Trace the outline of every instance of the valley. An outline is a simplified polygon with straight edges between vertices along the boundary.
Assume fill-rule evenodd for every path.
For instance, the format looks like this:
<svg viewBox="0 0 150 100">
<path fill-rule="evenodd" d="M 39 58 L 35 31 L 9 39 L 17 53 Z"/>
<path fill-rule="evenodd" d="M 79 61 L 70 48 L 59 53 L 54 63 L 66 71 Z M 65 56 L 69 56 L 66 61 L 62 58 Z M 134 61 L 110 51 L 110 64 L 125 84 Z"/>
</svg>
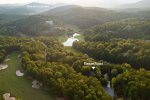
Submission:
<svg viewBox="0 0 150 100">
<path fill-rule="evenodd" d="M 122 5 L 112 8 L 105 8 L 94 6 L 90 7 L 86 6 L 67 4 L 63 3 L 57 4 L 47 4 L 35 2 L 20 5 L 18 4 L 12 4 L 8 5 L 0 4 L 0 100 L 5 100 L 9 99 L 16 100 L 149 100 L 150 98 L 150 20 L 150 10 L 148 4 L 149 0 L 142 0 L 135 3 Z"/>
</svg>

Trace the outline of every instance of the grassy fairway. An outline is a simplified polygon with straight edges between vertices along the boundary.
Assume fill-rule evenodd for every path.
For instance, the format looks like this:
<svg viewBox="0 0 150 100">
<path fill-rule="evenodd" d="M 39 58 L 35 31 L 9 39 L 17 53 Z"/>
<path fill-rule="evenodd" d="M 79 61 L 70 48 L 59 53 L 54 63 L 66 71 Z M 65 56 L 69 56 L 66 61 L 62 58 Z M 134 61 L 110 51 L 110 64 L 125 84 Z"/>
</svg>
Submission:
<svg viewBox="0 0 150 100">
<path fill-rule="evenodd" d="M 75 36 L 75 38 L 76 38 L 80 41 L 86 41 L 84 39 L 84 35 L 82 34 L 78 35 L 80 36 Z"/>
<path fill-rule="evenodd" d="M 9 66 L 7 69 L 3 70 L 0 71 L 0 90 L 1 90 L 6 93 L 10 93 L 15 96 L 19 98 L 19 100 L 54 100 L 54 98 L 49 95 L 49 94 L 45 92 L 40 89 L 34 89 L 30 86 L 32 85 L 31 83 L 32 81 L 25 76 L 21 77 L 17 77 L 16 74 L 15 75 L 17 69 L 20 69 L 20 59 L 18 57 L 18 53 L 14 53 L 10 54 L 8 58 L 10 59 L 12 59 L 5 63 Z"/>
</svg>

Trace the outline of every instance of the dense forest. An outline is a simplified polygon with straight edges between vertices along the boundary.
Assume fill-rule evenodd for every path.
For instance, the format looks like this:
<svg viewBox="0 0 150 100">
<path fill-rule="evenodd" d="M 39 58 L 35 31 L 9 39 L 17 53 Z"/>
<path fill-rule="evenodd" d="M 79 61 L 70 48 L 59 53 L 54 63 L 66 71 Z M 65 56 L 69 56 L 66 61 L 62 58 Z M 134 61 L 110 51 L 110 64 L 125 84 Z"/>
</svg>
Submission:
<svg viewBox="0 0 150 100">
<path fill-rule="evenodd" d="M 144 68 L 149 69 L 150 63 L 149 64 L 150 60 L 150 43 L 149 41 L 141 40 L 133 40 L 117 39 L 113 39 L 107 42 L 76 42 L 73 44 L 73 48 L 77 50 L 87 54 L 92 57 L 93 57 L 98 60 L 105 60 L 109 62 L 116 63 L 127 63 L 131 64 L 134 68 L 139 68 L 143 67 Z"/>
<path fill-rule="evenodd" d="M 60 21 L 55 19 L 54 17 L 38 15 L 35 16 L 27 16 L 21 19 L 15 20 L 12 22 L 6 23 L 1 25 L 0 28 L 0 35 L 5 36 L 31 36 L 48 35 L 64 35 L 64 33 L 66 33 L 70 30 L 72 29 L 67 28 L 66 29 L 64 25 L 63 27 L 63 22 Z"/>
<path fill-rule="evenodd" d="M 36 3 L 32 3 L 21 6 L 14 5 L 10 7 L 8 6 L 0 6 L 0 68 L 2 64 L 10 65 L 6 70 L 0 70 L 0 75 L 2 76 L 14 66 L 15 70 L 18 69 L 23 72 L 24 76 L 20 79 L 30 82 L 29 85 L 31 84 L 30 80 L 37 80 L 42 83 L 43 86 L 36 90 L 38 96 L 39 90 L 46 92 L 50 96 L 54 97 L 57 100 L 150 100 L 150 24 L 150 10 L 130 8 L 126 9 L 109 9 L 94 7 L 85 7 L 74 5 L 68 5 L 62 4 L 51 5 Z M 13 92 L 10 94 L 18 99 L 16 100 L 25 100 L 20 95 L 11 91 L 0 88 L 0 100 L 5 92 Z M 77 39 L 73 43 L 72 47 L 66 47 L 63 43 L 72 39 Z M 15 57 L 9 58 L 12 53 L 16 53 Z M 6 61 L 7 60 L 12 61 L 11 63 Z M 90 65 L 91 63 L 95 63 L 95 65 Z M 0 80 L 6 80 L 0 77 Z M 13 60 L 17 61 L 12 64 Z M 110 90 L 113 95 L 109 94 Z M 15 75 L 13 78 L 19 77 Z M 89 62 L 89 65 L 84 64 Z M 97 62 L 101 65 L 96 65 Z M 75 33 L 78 36 L 74 36 Z M 35 8 L 31 6 L 36 6 Z M 32 89 L 31 86 L 28 87 Z"/>
<path fill-rule="evenodd" d="M 130 39 L 128 38 L 135 39 L 145 39 L 149 40 L 150 38 L 150 33 L 149 35 L 150 27 L 150 22 L 149 20 L 135 19 L 125 19 L 125 20 L 113 22 L 111 22 L 104 24 L 95 26 L 90 29 L 89 28 L 86 32 L 85 31 L 86 35 L 85 39 L 88 41 L 107 41 L 113 38 L 117 38 Z"/>
<path fill-rule="evenodd" d="M 150 84 L 149 85 L 149 80 L 146 79 L 150 76 L 149 71 L 145 71 L 144 69 L 140 69 L 139 71 L 132 69 L 130 65 L 125 63 L 121 65 L 113 64 L 100 60 L 99 62 L 103 62 L 105 64 L 100 67 L 96 66 L 96 71 L 92 71 L 90 66 L 84 66 L 84 62 L 87 61 L 92 62 L 95 60 L 91 58 L 90 58 L 86 55 L 83 56 L 75 55 L 72 53 L 65 50 L 63 46 L 56 40 L 58 39 L 41 37 L 39 38 L 1 38 L 0 41 L 0 48 L 1 52 L 2 52 L 0 57 L 2 62 L 4 60 L 5 56 L 11 52 L 18 50 L 22 52 L 22 66 L 27 73 L 31 76 L 41 81 L 44 85 L 48 87 L 48 92 L 53 91 L 54 95 L 55 95 L 73 100 L 78 100 L 76 99 L 83 100 L 99 100 L 100 98 L 103 100 L 111 100 L 111 97 L 108 96 L 103 89 L 102 86 L 106 86 L 108 84 L 106 79 L 104 78 L 104 74 L 108 73 L 109 77 L 110 75 L 110 81 L 112 78 L 112 86 L 115 90 L 116 94 L 121 97 L 121 96 L 125 96 L 132 99 L 147 98 L 149 98 L 149 95 L 145 96 L 145 93 L 148 93 L 149 89 L 148 87 Z M 139 87 L 139 85 L 144 84 L 140 87 L 146 92 L 141 92 L 141 89 L 134 89 L 135 85 L 132 85 L 133 82 L 137 82 L 137 87 Z M 120 77 L 124 77 L 125 74 L 127 78 L 131 78 L 128 80 Z M 122 42 L 123 44 L 125 40 L 113 40 L 118 41 Z M 127 82 L 130 88 L 125 87 Z M 136 77 L 140 82 L 136 81 L 134 77 Z M 130 77 L 130 73 L 132 75 L 133 78 Z M 133 89 L 132 91 L 133 88 L 136 94 L 134 94 Z M 74 43 L 74 46 L 78 44 Z M 86 47 L 88 46 L 82 43 Z M 103 45 L 99 44 L 99 47 Z M 91 46 L 88 43 L 89 47 L 88 48 Z M 139 73 L 138 74 L 134 74 L 135 73 Z M 132 74 L 136 75 L 134 76 Z M 146 44 L 145 47 L 146 49 Z M 119 84 L 121 85 L 116 85 Z M 141 95 L 136 95 L 139 94 Z"/>
<path fill-rule="evenodd" d="M 42 38 L 33 40 L 31 39 L 8 38 L 1 38 L 1 48 L 4 48 L 0 51 L 12 52 L 14 50 L 11 48 L 17 48 L 22 51 L 22 67 L 33 77 L 40 80 L 42 82 L 48 87 L 48 91 L 55 91 L 54 94 L 58 96 L 76 100 L 76 99 L 99 100 L 99 98 L 104 99 L 102 100 L 107 100 L 111 99 L 105 92 L 102 87 L 100 81 L 93 77 L 87 77 L 82 75 L 74 70 L 67 62 L 68 61 L 67 59 L 65 64 L 61 61 L 64 57 L 68 57 L 72 55 L 66 54 L 68 52 L 63 51 L 65 53 L 62 53 L 62 49 L 63 50 L 62 46 L 58 42 L 53 39 L 44 39 Z M 2 54 L 1 59 L 5 58 Z M 70 57 L 70 59 L 74 59 L 74 57 Z M 49 55 L 52 54 L 54 55 Z"/>
</svg>

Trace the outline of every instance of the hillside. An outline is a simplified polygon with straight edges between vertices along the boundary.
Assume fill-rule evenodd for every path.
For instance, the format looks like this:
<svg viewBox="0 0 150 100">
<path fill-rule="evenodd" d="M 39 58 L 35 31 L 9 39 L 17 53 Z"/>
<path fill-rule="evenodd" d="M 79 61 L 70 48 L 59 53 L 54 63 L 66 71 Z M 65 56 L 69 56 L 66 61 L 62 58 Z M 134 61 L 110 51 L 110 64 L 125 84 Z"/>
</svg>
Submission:
<svg viewBox="0 0 150 100">
<path fill-rule="evenodd" d="M 116 12 L 114 11 L 108 10 L 101 8 L 84 8 L 79 6 L 69 5 L 71 6 L 66 6 L 60 7 L 50 10 L 49 11 L 44 13 L 44 14 L 48 15 L 52 15 L 57 17 L 70 24 L 72 24 L 79 27 L 79 28 L 83 28 L 82 29 L 90 27 L 97 24 L 102 23 L 113 20 L 115 20 L 117 16 L 116 17 Z M 118 18 L 116 19 L 121 19 L 119 18 Z"/>
<path fill-rule="evenodd" d="M 109 40 L 113 38 L 117 38 L 130 39 L 128 38 L 137 39 L 148 39 L 149 41 L 150 37 L 150 20 L 146 20 L 132 19 L 127 19 L 129 20 L 124 20 L 120 21 L 107 23 L 102 25 L 98 25 L 86 31 L 86 40 L 95 41 L 105 41 Z"/>
<path fill-rule="evenodd" d="M 37 15 L 33 15 L 35 16 L 31 16 L 20 19 L 6 24 L 2 25 L 0 29 L 1 30 L 0 33 L 4 33 L 5 31 L 5 35 L 18 35 L 22 34 L 31 36 L 35 35 L 33 36 L 42 35 L 57 35 L 64 34 L 66 30 L 65 29 L 62 25 L 63 25 L 61 21 L 58 20 L 53 17 L 47 16 Z"/>
<path fill-rule="evenodd" d="M 90 28 L 96 25 L 101 25 L 108 22 L 119 21 L 123 20 L 121 19 L 135 18 L 142 19 L 146 19 L 146 20 L 150 19 L 150 11 L 146 11 L 132 12 L 120 12 L 112 10 L 102 8 L 92 7 L 84 7 L 73 5 L 67 5 L 69 6 L 64 6 L 58 7 L 37 15 L 27 16 L 23 16 L 20 18 L 18 18 L 18 15 L 14 15 L 15 13 L 20 15 L 20 13 L 25 14 L 26 14 L 25 11 L 21 11 L 26 9 L 18 10 L 17 9 L 19 8 L 13 8 L 17 10 L 16 11 L 14 14 L 8 13 L 10 14 L 4 14 L 0 15 L 0 21 L 7 24 L 0 26 L 0 33 L 3 34 L 11 35 L 14 34 L 19 34 L 38 35 L 42 35 L 58 34 L 62 34 L 66 32 L 64 29 L 64 27 L 73 28 L 78 28 L 82 31 L 86 29 Z M 51 21 L 55 24 L 52 29 L 52 27 L 46 24 L 46 21 Z M 43 4 L 40 4 L 33 3 L 27 5 L 34 5 L 38 6 L 39 4 L 40 6 Z M 27 7 L 29 9 L 33 7 Z M 32 12 L 32 10 L 28 10 L 31 12 Z M 36 9 L 39 7 L 35 7 Z M 9 12 L 11 11 L 10 9 Z"/>
<path fill-rule="evenodd" d="M 145 11 L 132 13 L 126 12 L 120 12 L 112 10 L 102 8 L 92 7 L 83 7 L 71 5 L 67 6 L 58 7 L 54 9 L 48 11 L 44 13 L 45 15 L 54 16 L 55 16 L 60 19 L 67 23 L 77 26 L 82 29 L 86 29 L 92 26 L 105 23 L 106 22 L 114 21 L 128 18 L 132 18 L 137 17 L 144 18 L 146 15 L 148 19 L 149 17 L 150 19 L 149 15 L 150 16 L 147 12 L 145 14 Z M 143 15 L 144 12 L 144 17 Z"/>
</svg>

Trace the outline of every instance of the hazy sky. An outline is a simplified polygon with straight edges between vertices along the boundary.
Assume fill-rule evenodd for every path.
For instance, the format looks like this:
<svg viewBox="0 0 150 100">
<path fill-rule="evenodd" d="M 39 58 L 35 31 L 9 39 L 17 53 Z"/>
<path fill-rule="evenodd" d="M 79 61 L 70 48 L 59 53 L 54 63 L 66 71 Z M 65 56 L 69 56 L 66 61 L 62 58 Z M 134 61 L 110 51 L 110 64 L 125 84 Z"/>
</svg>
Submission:
<svg viewBox="0 0 150 100">
<path fill-rule="evenodd" d="M 56 3 L 63 3 L 76 4 L 84 6 L 94 6 L 105 7 L 109 7 L 114 6 L 125 3 L 133 3 L 141 0 L 0 0 L 0 4 L 8 4 L 21 3 L 25 3 L 34 2 L 47 3 L 45 4 L 49 3 L 49 4 L 53 3 L 51 4 Z"/>
</svg>

